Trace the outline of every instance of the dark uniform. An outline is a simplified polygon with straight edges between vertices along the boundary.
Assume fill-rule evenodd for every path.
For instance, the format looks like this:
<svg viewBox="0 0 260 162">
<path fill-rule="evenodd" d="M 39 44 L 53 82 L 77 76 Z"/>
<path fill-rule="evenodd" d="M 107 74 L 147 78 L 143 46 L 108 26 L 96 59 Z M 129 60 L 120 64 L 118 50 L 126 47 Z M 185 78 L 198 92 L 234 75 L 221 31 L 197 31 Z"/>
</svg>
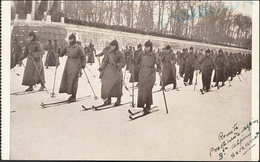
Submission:
<svg viewBox="0 0 260 162">
<path fill-rule="evenodd" d="M 21 61 L 22 60 L 26 57 L 27 57 L 27 61 L 24 72 L 22 84 L 23 85 L 29 86 L 29 88 L 25 91 L 31 91 L 33 90 L 33 86 L 40 83 L 41 85 L 40 91 L 41 89 L 42 91 L 45 87 L 44 85 L 45 81 L 43 64 L 42 59 L 44 52 L 44 51 L 34 32 L 30 32 L 29 36 L 33 37 L 31 41 L 26 47 L 23 57 L 21 57 Z"/>
<path fill-rule="evenodd" d="M 65 48 L 61 53 L 60 55 L 61 57 L 65 55 L 67 56 L 67 59 L 63 73 L 63 74 L 59 91 L 59 93 L 64 93 L 71 94 L 71 95 L 68 100 L 69 102 L 73 102 L 76 101 L 76 96 L 78 85 L 78 81 L 80 70 L 81 68 L 85 68 L 86 62 L 86 57 L 83 49 L 80 45 L 76 44 L 76 36 L 73 34 L 71 34 L 69 38 L 70 40 L 70 45 Z"/>
<path fill-rule="evenodd" d="M 221 49 L 220 48 L 218 55 L 217 55 L 215 60 L 216 68 L 216 79 L 215 77 L 216 86 L 218 86 L 218 83 L 221 82 L 222 82 L 222 85 L 223 87 L 226 80 L 226 73 L 227 61 L 226 57 Z"/>
<path fill-rule="evenodd" d="M 180 55 L 179 60 L 180 58 L 179 65 L 179 73 L 182 78 L 185 72 L 186 62 L 186 60 L 187 50 L 185 49 L 184 48 L 181 54 L 180 52 Z"/>
<path fill-rule="evenodd" d="M 56 50 L 57 50 L 57 42 L 55 46 L 53 45 L 51 40 L 49 40 L 49 42 L 47 46 L 46 45 L 45 50 L 47 50 L 47 56 L 46 54 L 45 65 L 47 69 L 50 66 L 55 66 L 59 65 L 59 56 Z"/>
<path fill-rule="evenodd" d="M 211 55 L 210 56 L 210 51 L 209 49 L 205 51 L 205 56 L 203 56 L 199 62 L 201 73 L 202 71 L 202 78 L 203 90 L 207 91 L 207 93 L 210 89 L 211 81 L 212 72 L 215 67 L 215 64 L 213 59 Z"/>
<path fill-rule="evenodd" d="M 141 63 L 141 56 L 143 52 L 141 44 L 139 44 L 137 48 L 137 51 L 134 52 L 133 55 L 130 56 L 131 68 L 130 72 L 131 72 L 130 80 L 129 81 L 130 83 L 137 82 L 138 82 L 139 74 Z"/>
<path fill-rule="evenodd" d="M 125 59 L 126 66 L 126 70 L 129 70 L 129 63 L 128 65 L 130 53 L 130 48 L 129 50 L 127 45 L 126 48 L 123 52 Z"/>
<path fill-rule="evenodd" d="M 155 64 L 156 64 L 158 69 L 160 69 L 159 59 L 157 55 L 153 52 L 152 48 L 152 44 L 150 41 L 150 40 L 145 43 L 145 47 L 150 48 L 149 52 L 148 50 L 147 52 L 146 48 L 141 57 L 141 68 L 139 73 L 138 88 L 138 94 L 137 107 L 145 108 L 144 109 L 145 112 L 149 111 L 150 107 L 153 103 L 152 91 L 156 78 L 156 73 Z"/>
<path fill-rule="evenodd" d="M 186 61 L 185 65 L 186 63 L 185 69 L 184 84 L 185 84 L 185 86 L 188 81 L 190 85 L 192 84 L 194 72 L 196 64 L 197 57 L 193 51 L 193 47 L 191 47 L 190 50 L 189 54 L 186 57 Z"/>
<path fill-rule="evenodd" d="M 113 40 L 110 44 L 111 48 L 106 54 L 101 66 L 98 70 L 103 73 L 101 80 L 102 85 L 101 86 L 101 98 L 106 100 L 104 104 L 106 105 L 111 104 L 111 97 L 117 97 L 117 102 L 116 100 L 115 106 L 120 105 L 121 101 L 122 91 L 122 79 L 123 75 L 122 73 L 122 69 L 125 65 L 125 59 L 123 53 L 119 51 L 118 44 L 117 40 Z M 114 45 L 114 49 L 112 48 Z"/>
<path fill-rule="evenodd" d="M 161 57 L 162 67 L 162 79 L 161 83 L 162 89 L 163 91 L 168 84 L 173 84 L 173 87 L 175 90 L 176 86 L 176 68 L 175 66 L 176 62 L 176 58 L 175 54 L 171 51 L 171 49 L 169 45 L 168 44 L 165 48 L 165 50 Z"/>
<path fill-rule="evenodd" d="M 234 80 L 233 79 L 233 72 L 234 74 L 233 70 L 235 65 L 234 66 L 235 62 L 234 64 L 234 58 L 232 54 L 233 53 L 230 53 L 227 58 L 227 69 L 226 74 L 227 74 L 226 78 L 228 79 L 230 76 L 230 81 Z"/>
<path fill-rule="evenodd" d="M 20 64 L 21 67 L 21 63 L 20 58 L 22 56 L 23 52 L 22 47 L 17 39 L 15 39 L 13 43 L 10 45 L 12 45 L 11 50 L 11 60 L 10 64 L 11 62 L 11 67 L 10 67 L 11 69 L 17 65 L 18 64 Z"/>
<path fill-rule="evenodd" d="M 92 63 L 95 63 L 94 51 L 96 54 L 96 51 L 93 44 L 91 42 L 87 48 L 85 48 L 85 52 L 88 58 L 87 64 L 88 63 L 90 63 L 92 66 Z"/>
</svg>

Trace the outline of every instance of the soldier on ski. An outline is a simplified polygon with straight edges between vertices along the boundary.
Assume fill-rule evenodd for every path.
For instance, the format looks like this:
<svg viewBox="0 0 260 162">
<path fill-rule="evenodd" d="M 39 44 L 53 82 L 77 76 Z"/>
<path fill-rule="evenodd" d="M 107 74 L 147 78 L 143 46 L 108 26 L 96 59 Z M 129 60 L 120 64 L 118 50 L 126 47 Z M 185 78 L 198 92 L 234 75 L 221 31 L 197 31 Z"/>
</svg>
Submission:
<svg viewBox="0 0 260 162">
<path fill-rule="evenodd" d="M 141 64 L 140 65 L 141 61 L 141 56 L 143 51 L 142 49 L 142 45 L 140 44 L 138 44 L 137 49 L 136 51 L 131 54 L 133 55 L 130 55 L 131 68 L 130 72 L 131 72 L 130 82 L 129 80 L 130 83 L 134 82 L 138 82 L 140 68 Z"/>
<path fill-rule="evenodd" d="M 187 84 L 192 85 L 193 77 L 194 72 L 196 63 L 197 57 L 194 52 L 193 49 L 193 47 L 190 47 L 190 50 L 186 57 L 185 70 L 184 83 L 185 87 Z"/>
<path fill-rule="evenodd" d="M 168 44 L 164 49 L 164 51 L 162 55 L 161 56 L 162 73 L 161 90 L 165 90 L 165 86 L 167 86 L 169 84 L 173 84 L 173 89 L 176 89 L 176 66 L 175 68 L 176 61 L 176 57 L 172 50 L 171 52 L 171 48 Z"/>
<path fill-rule="evenodd" d="M 213 69 L 215 69 L 215 64 L 213 59 L 210 55 L 210 51 L 208 48 L 205 52 L 205 56 L 201 58 L 201 60 L 199 62 L 200 67 L 202 74 L 202 82 L 203 86 L 202 90 L 208 92 L 210 91 L 211 79 Z"/>
<path fill-rule="evenodd" d="M 138 96 L 137 107 L 139 107 L 143 108 L 145 113 L 149 111 L 153 102 L 152 91 L 156 78 L 156 74 L 155 63 L 157 66 L 157 70 L 160 70 L 161 68 L 159 62 L 159 56 L 155 53 L 153 51 L 153 46 L 151 41 L 149 40 L 145 43 L 145 47 L 144 51 L 141 56 L 141 68 L 139 73 L 138 88 Z"/>
<path fill-rule="evenodd" d="M 69 46 L 65 47 L 61 53 L 60 55 L 62 58 L 65 54 L 67 57 L 67 59 L 63 73 L 63 74 L 59 91 L 59 93 L 65 93 L 70 94 L 72 95 L 68 98 L 68 102 L 75 102 L 76 100 L 76 96 L 78 85 L 78 81 L 79 75 L 81 68 L 84 69 L 86 64 L 86 57 L 82 47 L 77 44 L 76 43 L 76 36 L 73 34 L 72 33 L 69 37 Z"/>
<path fill-rule="evenodd" d="M 27 57 L 27 61 L 24 72 L 23 78 L 22 85 L 29 86 L 29 88 L 25 90 L 27 91 L 33 91 L 33 86 L 37 84 L 41 84 L 39 91 L 43 91 L 45 87 L 45 81 L 43 64 L 42 59 L 44 52 L 44 51 L 41 44 L 38 40 L 37 36 L 36 35 L 32 30 L 29 34 L 29 38 L 30 42 L 29 43 L 26 47 L 23 56 L 21 57 L 21 61 L 22 60 Z"/>
<path fill-rule="evenodd" d="M 109 50 L 105 56 L 101 66 L 99 69 L 100 72 L 103 73 L 101 77 L 101 98 L 105 100 L 104 105 L 108 105 L 111 104 L 111 97 L 116 97 L 117 101 L 115 102 L 114 106 L 117 106 L 121 104 L 122 88 L 122 79 L 123 75 L 122 73 L 122 69 L 125 65 L 125 59 L 123 53 L 119 51 L 119 46 L 117 40 L 113 40 L 110 44 L 110 48 Z"/>
</svg>

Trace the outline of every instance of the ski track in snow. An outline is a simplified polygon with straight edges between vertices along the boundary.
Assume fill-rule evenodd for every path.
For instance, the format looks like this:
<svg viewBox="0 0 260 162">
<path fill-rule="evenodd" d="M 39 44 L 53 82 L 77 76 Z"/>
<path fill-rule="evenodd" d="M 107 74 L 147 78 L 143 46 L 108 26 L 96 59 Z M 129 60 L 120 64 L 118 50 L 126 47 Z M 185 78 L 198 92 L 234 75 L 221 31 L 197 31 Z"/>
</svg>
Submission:
<svg viewBox="0 0 260 162">
<path fill-rule="evenodd" d="M 226 86 L 220 89 L 212 88 L 212 92 L 201 95 L 199 90 L 202 86 L 201 79 L 201 75 L 198 75 L 198 84 L 193 92 L 194 85 L 186 87 L 183 84 L 183 78 L 177 79 L 178 86 L 182 86 L 179 91 L 170 91 L 165 93 L 170 114 L 166 114 L 162 92 L 153 93 L 154 105 L 157 105 L 160 111 L 134 121 L 129 121 L 127 110 L 130 108 L 130 104 L 102 111 L 82 111 L 82 103 L 87 107 L 104 103 L 100 98 L 101 84 L 99 77 L 98 64 L 97 58 L 94 65 L 86 64 L 92 71 L 95 74 L 96 78 L 85 68 L 96 94 L 100 99 L 94 100 L 93 95 L 84 73 L 79 80 L 77 97 L 92 95 L 92 98 L 70 104 L 44 109 L 40 106 L 41 101 L 46 103 L 65 100 L 70 96 L 58 93 L 66 57 L 60 58 L 61 64 L 57 71 L 56 85 L 55 89 L 56 97 L 52 98 L 45 92 L 43 92 L 21 96 L 10 96 L 11 102 L 11 107 L 10 111 L 16 111 L 11 114 L 10 158 L 14 160 L 21 159 L 48 159 L 50 160 L 61 159 L 93 160 L 112 159 L 138 160 L 136 159 L 151 160 L 218 160 L 209 156 L 209 149 L 217 144 L 217 136 L 220 131 L 226 131 L 236 123 L 241 124 L 247 123 L 251 117 L 251 71 L 246 73 L 242 72 L 242 82 L 236 76 L 231 83 L 231 88 L 226 81 Z M 24 67 L 15 67 L 15 71 L 11 70 L 11 82 L 10 93 L 25 90 L 27 87 L 21 85 L 23 75 Z M 53 72 L 49 69 L 45 69 L 46 85 L 47 89 L 52 89 L 55 68 L 51 67 Z M 122 103 L 132 100 L 124 87 L 123 92 Z M 250 152 L 243 156 L 239 156 L 240 160 L 250 160 Z M 159 77 L 157 73 L 156 80 L 156 85 L 152 91 L 159 90 Z M 133 86 L 129 81 L 130 74 L 128 72 L 125 81 L 128 87 Z M 137 100 L 137 89 L 135 89 L 135 104 Z M 26 65 L 26 59 L 22 62 Z M 22 76 L 16 76 L 17 72 Z M 229 156 L 226 160 L 232 160 Z M 195 73 L 193 82 L 195 84 Z M 39 84 L 36 89 L 40 88 Z M 115 97 L 112 102 L 116 101 Z M 45 61 L 45 54 L 43 61 Z"/>
</svg>

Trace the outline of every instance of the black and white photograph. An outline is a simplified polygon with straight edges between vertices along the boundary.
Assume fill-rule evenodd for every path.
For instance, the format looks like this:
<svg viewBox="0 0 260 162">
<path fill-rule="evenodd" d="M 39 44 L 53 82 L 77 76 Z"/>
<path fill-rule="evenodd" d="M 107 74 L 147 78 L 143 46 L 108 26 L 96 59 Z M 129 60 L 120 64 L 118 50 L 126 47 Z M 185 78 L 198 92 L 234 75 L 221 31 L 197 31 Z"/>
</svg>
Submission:
<svg viewBox="0 0 260 162">
<path fill-rule="evenodd" d="M 1 137 L 5 138 L 1 143 L 2 160 L 117 160 L 208 161 L 259 161 L 259 1 L 203 1 L 199 0 L 189 1 L 174 0 L 170 1 L 127 0 L 123 1 L 101 0 L 78 1 L 22 0 L 20 1 L 4 1 L 1 5 L 1 64 L 1 110 L 2 114 Z"/>
</svg>

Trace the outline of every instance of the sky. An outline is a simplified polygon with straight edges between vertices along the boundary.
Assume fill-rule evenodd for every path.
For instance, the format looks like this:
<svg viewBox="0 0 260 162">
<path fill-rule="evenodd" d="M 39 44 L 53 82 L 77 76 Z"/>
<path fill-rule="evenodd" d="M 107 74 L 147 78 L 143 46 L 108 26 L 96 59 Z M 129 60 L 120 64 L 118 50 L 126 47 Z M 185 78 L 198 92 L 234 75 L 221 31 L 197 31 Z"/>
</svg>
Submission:
<svg viewBox="0 0 260 162">
<path fill-rule="evenodd" d="M 226 4 L 225 5 L 234 10 L 237 12 L 242 13 L 240 14 L 246 15 L 252 17 L 252 15 L 253 5 L 257 2 L 245 0 L 243 1 L 222 1 Z"/>
</svg>

